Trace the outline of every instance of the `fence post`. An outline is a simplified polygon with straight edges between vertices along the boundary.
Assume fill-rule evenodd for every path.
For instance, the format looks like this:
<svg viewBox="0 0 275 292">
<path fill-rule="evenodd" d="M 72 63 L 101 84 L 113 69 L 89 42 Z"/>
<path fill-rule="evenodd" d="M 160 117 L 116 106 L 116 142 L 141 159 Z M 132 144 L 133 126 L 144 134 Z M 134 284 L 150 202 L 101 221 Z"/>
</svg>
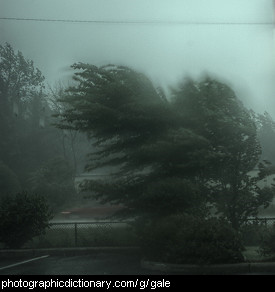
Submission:
<svg viewBox="0 0 275 292">
<path fill-rule="evenodd" d="M 75 246 L 76 248 L 78 244 L 77 239 L 77 223 L 73 224 L 75 225 L 74 228 L 75 226 L 74 230 L 75 228 L 75 233 L 74 231 L 75 235 L 74 233 L 75 237 Z"/>
</svg>

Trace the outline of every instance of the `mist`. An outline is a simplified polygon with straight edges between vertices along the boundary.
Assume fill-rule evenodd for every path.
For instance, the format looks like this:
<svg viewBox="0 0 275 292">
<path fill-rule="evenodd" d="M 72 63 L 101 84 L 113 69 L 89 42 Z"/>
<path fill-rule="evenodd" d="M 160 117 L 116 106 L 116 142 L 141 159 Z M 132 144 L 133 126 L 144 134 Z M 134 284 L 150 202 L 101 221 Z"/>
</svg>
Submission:
<svg viewBox="0 0 275 292">
<path fill-rule="evenodd" d="M 58 80 L 69 80 L 72 74 L 70 67 L 75 62 L 89 63 L 98 66 L 110 63 L 129 66 L 148 75 L 155 84 L 167 87 L 176 83 L 186 75 L 196 77 L 207 72 L 230 82 L 247 106 L 259 112 L 269 111 L 273 116 L 274 100 L 274 49 L 272 1 L 266 0 L 223 1 L 211 0 L 206 2 L 190 0 L 182 1 L 116 1 L 55 1 L 6 1 L 0 0 L 1 17 L 53 20 L 107 21 L 107 23 L 87 23 L 48 21 L 0 20 L 1 41 L 11 43 L 14 48 L 23 52 L 26 57 L 32 59 L 45 76 L 48 83 L 53 84 Z"/>
<path fill-rule="evenodd" d="M 248 273 L 253 272 L 252 261 L 274 260 L 275 168 L 275 1 L 271 0 L 78 0 L 0 0 L 0 255 L 15 254 L 22 249 L 29 255 L 44 253 L 46 248 L 48 254 L 27 261 L 30 273 L 70 274 L 86 272 L 108 274 L 137 272 L 143 275 L 151 261 L 154 268 L 161 267 L 160 273 L 210 273 L 209 265 L 218 269 L 223 266 L 247 263 Z M 10 261 L 4 268 L 0 263 L 0 274 L 11 268 L 13 274 L 22 274 L 21 264 Z M 189 266 L 192 270 L 166 271 L 166 263 Z M 216 270 L 222 273 L 244 273 L 233 266 L 232 270 Z M 151 283 L 152 288 L 165 287 L 165 280 Z M 96 260 L 88 255 L 92 251 L 98 252 Z M 41 265 L 34 266 L 29 262 L 41 261 Z M 118 254 L 106 254 L 107 250 Z"/>
</svg>

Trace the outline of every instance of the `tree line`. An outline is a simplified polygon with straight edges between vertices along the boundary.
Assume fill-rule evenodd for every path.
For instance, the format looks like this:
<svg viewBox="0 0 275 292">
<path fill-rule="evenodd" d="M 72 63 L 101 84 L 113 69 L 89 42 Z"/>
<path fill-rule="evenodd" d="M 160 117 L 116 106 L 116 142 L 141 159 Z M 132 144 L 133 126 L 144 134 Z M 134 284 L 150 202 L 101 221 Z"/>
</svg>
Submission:
<svg viewBox="0 0 275 292">
<path fill-rule="evenodd" d="M 52 115 L 58 111 L 56 97 L 62 95 L 62 88 L 58 87 L 50 90 L 46 86 L 44 77 L 39 69 L 35 68 L 33 61 L 26 59 L 20 51 L 15 52 L 11 45 L 7 43 L 4 45 L 0 46 L 0 133 L 1 137 L 0 142 L 0 196 L 11 195 L 24 190 L 42 194 L 46 196 L 54 212 L 59 211 L 64 203 L 74 199 L 74 177 L 76 170 L 75 160 L 77 159 L 73 155 L 77 137 L 77 133 L 72 134 L 68 131 L 60 131 L 53 126 L 54 120 Z"/>
</svg>

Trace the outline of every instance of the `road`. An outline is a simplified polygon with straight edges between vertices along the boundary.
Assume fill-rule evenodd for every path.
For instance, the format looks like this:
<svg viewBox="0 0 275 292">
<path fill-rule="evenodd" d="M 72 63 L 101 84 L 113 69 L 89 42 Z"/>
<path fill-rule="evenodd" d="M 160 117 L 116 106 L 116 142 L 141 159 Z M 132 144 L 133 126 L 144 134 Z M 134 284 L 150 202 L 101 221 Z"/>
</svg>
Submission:
<svg viewBox="0 0 275 292">
<path fill-rule="evenodd" d="M 141 267 L 141 259 L 139 255 L 134 253 L 106 252 L 100 252 L 91 254 L 75 255 L 42 255 L 35 257 L 30 256 L 22 258 L 18 258 L 0 259 L 0 275 L 49 275 L 69 275 L 73 276 L 78 275 L 157 275 L 163 276 L 168 275 L 184 275 L 193 274 L 191 269 L 189 273 L 160 271 L 146 269 Z M 242 269 L 235 268 L 235 272 L 231 270 L 229 274 L 242 275 L 275 275 L 275 268 L 274 263 L 265 263 L 263 268 L 259 268 L 255 263 L 253 270 L 249 272 Z M 227 274 L 227 272 L 222 269 L 220 274 Z"/>
<path fill-rule="evenodd" d="M 35 258 L 34 261 L 31 257 L 22 259 L 16 259 L 16 258 L 5 260 L 1 260 L 0 265 L 0 275 L 165 275 L 165 272 L 152 271 L 141 268 L 140 262 L 140 258 L 138 255 L 130 254 L 108 253 L 99 253 L 97 254 L 71 256 L 52 256 Z"/>
</svg>

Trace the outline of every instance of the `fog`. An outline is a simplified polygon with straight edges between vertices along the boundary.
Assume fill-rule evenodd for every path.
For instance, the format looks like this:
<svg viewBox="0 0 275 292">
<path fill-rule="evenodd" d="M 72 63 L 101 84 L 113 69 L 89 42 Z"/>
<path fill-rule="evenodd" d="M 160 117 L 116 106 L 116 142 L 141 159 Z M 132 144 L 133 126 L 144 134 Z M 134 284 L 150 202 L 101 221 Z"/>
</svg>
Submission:
<svg viewBox="0 0 275 292">
<path fill-rule="evenodd" d="M 131 250 L 135 263 L 134 272 L 143 273 L 142 261 L 194 266 L 221 265 L 247 262 L 250 274 L 252 260 L 259 262 L 274 260 L 275 168 L 275 0 L 43 0 L 0 0 L 0 260 L 7 250 L 26 249 L 33 257 L 35 249 L 48 248 L 67 256 L 66 264 L 54 259 L 50 253 L 35 260 L 51 256 L 50 263 L 25 271 L 9 269 L 12 274 L 43 273 L 58 274 L 52 266 L 53 262 L 63 274 L 87 272 L 109 274 L 109 266 L 128 275 L 131 270 L 121 261 L 126 255 L 118 254 L 118 264 L 123 270 L 103 260 L 102 268 L 91 267 L 95 261 L 83 258 L 84 253 L 91 247 L 107 249 Z M 20 265 L 12 263 L 3 268 L 0 263 L 0 275 L 5 270 Z M 80 264 L 77 263 L 77 250 L 81 252 Z M 76 248 L 68 253 L 63 248 Z M 72 251 L 75 259 L 69 264 Z M 69 267 L 82 267 L 79 271 Z"/>
<path fill-rule="evenodd" d="M 273 5 L 271 0 L 209 0 L 205 1 L 193 0 L 153 0 L 147 1 L 111 0 L 47 0 L 0 0 L 0 30 L 1 44 L 8 42 L 17 50 L 21 50 L 25 57 L 32 60 L 45 76 L 48 83 L 53 85 L 56 81 L 70 79 L 72 73 L 69 67 L 75 62 L 91 63 L 98 66 L 110 63 L 127 65 L 146 74 L 158 85 L 165 87 L 175 84 L 186 75 L 197 77 L 207 72 L 229 83 L 248 107 L 260 112 L 266 111 L 275 116 L 275 102 L 273 97 L 275 72 L 274 65 Z M 85 21 L 103 21 L 101 22 L 65 22 L 70 20 Z M 66 20 L 64 21 L 38 21 L 21 19 L 52 20 Z M 9 19 L 16 18 L 21 20 Z"/>
</svg>

